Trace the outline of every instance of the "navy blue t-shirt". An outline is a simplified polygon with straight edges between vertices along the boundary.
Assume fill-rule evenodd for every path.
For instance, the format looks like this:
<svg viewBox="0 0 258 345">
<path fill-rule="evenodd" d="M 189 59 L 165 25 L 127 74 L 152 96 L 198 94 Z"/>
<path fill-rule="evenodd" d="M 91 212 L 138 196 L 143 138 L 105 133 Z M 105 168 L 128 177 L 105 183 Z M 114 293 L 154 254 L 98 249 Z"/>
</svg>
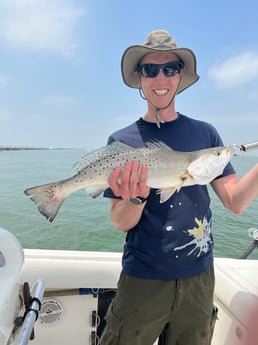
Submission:
<svg viewBox="0 0 258 345">
<path fill-rule="evenodd" d="M 157 190 L 152 189 L 138 224 L 127 233 L 122 262 L 123 271 L 130 276 L 146 279 L 179 279 L 199 274 L 207 270 L 213 264 L 213 240 L 211 228 L 212 213 L 210 209 L 210 198 L 206 186 L 196 185 L 181 188 L 179 192 L 173 194 L 171 198 L 164 203 L 160 203 L 160 196 L 156 194 Z M 206 122 L 195 120 L 179 113 L 177 120 L 161 124 L 159 129 L 155 123 L 146 122 L 141 118 L 133 124 L 114 133 L 109 138 L 108 143 L 115 141 L 121 141 L 133 147 L 143 147 L 145 142 L 152 140 L 161 140 L 176 151 L 188 152 L 218 146 L 223 146 L 222 140 L 214 127 Z M 229 163 L 220 177 L 234 173 L 233 167 Z M 115 198 L 111 189 L 106 189 L 104 197 Z"/>
</svg>

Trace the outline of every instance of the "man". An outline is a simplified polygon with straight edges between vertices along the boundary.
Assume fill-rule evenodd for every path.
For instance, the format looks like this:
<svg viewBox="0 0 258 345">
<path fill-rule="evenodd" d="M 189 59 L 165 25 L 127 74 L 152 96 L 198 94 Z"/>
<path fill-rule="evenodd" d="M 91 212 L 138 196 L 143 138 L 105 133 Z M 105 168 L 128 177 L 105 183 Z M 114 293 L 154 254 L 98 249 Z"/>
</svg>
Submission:
<svg viewBox="0 0 258 345">
<path fill-rule="evenodd" d="M 140 166 L 139 161 L 127 162 L 124 169 L 116 169 L 109 178 L 110 189 L 105 192 L 105 196 L 110 198 L 111 202 L 110 216 L 116 228 L 127 233 L 122 262 L 122 269 L 116 296 L 110 306 L 106 318 L 107 324 L 101 339 L 101 345 L 152 345 L 162 332 L 162 343 L 169 345 L 207 345 L 211 343 L 214 284 L 213 255 L 213 240 L 211 230 L 211 219 L 210 200 L 206 186 L 197 185 L 183 188 L 164 203 L 160 203 L 156 191 L 146 185 L 148 170 L 146 166 Z M 148 140 L 159 140 L 178 151 L 190 151 L 223 145 L 221 138 L 213 126 L 205 122 L 196 120 L 181 114 L 175 110 L 175 96 L 196 82 L 199 78 L 196 72 L 196 57 L 190 49 L 177 47 L 175 40 L 165 30 L 158 30 L 150 33 L 143 45 L 130 46 L 124 53 L 122 59 L 122 76 L 126 85 L 139 89 L 141 96 L 147 101 L 147 110 L 144 116 L 129 126 L 118 131 L 110 136 L 109 143 L 118 140 L 134 147 L 142 147 Z M 224 205 L 234 213 L 241 213 L 258 194 L 258 164 L 239 182 L 232 167 L 229 163 L 222 174 L 210 183 Z"/>
</svg>

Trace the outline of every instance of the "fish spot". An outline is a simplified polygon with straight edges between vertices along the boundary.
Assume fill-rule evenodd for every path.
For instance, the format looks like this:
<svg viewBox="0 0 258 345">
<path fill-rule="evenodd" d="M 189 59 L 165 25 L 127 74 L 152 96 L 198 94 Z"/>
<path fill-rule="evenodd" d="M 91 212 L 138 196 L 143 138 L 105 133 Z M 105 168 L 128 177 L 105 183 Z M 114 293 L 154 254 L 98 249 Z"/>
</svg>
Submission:
<svg viewBox="0 0 258 345">
<path fill-rule="evenodd" d="M 180 206 L 183 204 L 180 202 L 177 204 Z"/>
<path fill-rule="evenodd" d="M 172 204 L 171 203 L 170 208 L 173 208 L 175 206 Z"/>
</svg>

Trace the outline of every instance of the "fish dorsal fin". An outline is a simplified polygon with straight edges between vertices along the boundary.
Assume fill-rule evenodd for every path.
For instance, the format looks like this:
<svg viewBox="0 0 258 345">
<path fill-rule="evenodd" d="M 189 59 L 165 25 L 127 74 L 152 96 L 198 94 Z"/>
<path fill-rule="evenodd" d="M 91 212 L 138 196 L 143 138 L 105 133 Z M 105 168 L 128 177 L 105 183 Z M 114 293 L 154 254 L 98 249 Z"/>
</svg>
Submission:
<svg viewBox="0 0 258 345">
<path fill-rule="evenodd" d="M 152 141 L 147 141 L 145 144 L 146 147 L 152 149 L 157 149 L 169 151 L 174 151 L 173 149 L 163 142 L 158 140 L 154 140 Z"/>
<path fill-rule="evenodd" d="M 116 141 L 108 145 L 107 145 L 96 150 L 94 150 L 88 153 L 84 156 L 77 162 L 74 164 L 73 169 L 78 172 L 97 161 L 106 157 L 121 153 L 121 152 L 125 153 L 128 152 L 126 153 L 136 149 L 121 142 L 117 141 Z"/>
</svg>

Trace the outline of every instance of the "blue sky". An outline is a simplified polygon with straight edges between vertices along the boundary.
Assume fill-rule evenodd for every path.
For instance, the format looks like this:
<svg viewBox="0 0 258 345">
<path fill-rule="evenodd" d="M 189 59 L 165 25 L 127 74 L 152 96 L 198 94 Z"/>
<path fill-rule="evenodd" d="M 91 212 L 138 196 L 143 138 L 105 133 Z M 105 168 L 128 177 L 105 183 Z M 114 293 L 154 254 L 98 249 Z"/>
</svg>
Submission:
<svg viewBox="0 0 258 345">
<path fill-rule="evenodd" d="M 111 0 L 1 0 L 0 5 L 0 145 L 53 147 L 94 148 L 105 145 L 108 135 L 117 129 L 126 126 L 145 113 L 145 103 L 139 96 L 137 90 L 126 87 L 123 83 L 120 72 L 121 55 L 128 46 L 142 43 L 149 32 L 156 29 L 166 29 L 174 36 L 179 46 L 191 48 L 196 53 L 200 80 L 195 85 L 178 96 L 176 100 L 176 109 L 184 114 L 213 123 L 223 138 L 225 144 L 242 143 L 258 140 L 258 26 L 257 21 L 258 5 L 256 0 L 237 1 L 229 0 L 208 1 L 204 0 L 183 0 L 179 1 L 165 0 L 154 1 L 138 0 L 123 1 Z"/>
</svg>

